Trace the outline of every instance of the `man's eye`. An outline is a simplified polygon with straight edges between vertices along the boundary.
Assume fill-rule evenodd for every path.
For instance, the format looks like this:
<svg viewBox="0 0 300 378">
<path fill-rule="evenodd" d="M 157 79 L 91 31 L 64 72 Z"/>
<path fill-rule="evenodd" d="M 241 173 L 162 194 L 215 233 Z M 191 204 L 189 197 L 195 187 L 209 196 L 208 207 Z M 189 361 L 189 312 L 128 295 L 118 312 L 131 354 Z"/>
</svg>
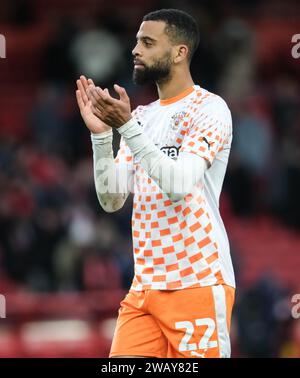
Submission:
<svg viewBox="0 0 300 378">
<path fill-rule="evenodd" d="M 145 43 L 144 41 L 145 46 L 150 46 L 153 44 L 150 42 L 145 41 Z"/>
</svg>

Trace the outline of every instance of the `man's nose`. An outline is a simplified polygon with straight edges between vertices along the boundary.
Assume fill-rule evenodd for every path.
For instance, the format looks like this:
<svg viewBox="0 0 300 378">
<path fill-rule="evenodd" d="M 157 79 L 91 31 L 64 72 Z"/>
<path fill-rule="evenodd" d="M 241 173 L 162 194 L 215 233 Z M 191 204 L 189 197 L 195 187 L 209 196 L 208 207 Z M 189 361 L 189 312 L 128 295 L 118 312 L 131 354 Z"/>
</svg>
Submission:
<svg viewBox="0 0 300 378">
<path fill-rule="evenodd" d="M 135 57 L 136 56 L 140 56 L 141 55 L 140 51 L 138 47 L 138 45 L 136 45 L 132 51 L 132 55 Z"/>
</svg>

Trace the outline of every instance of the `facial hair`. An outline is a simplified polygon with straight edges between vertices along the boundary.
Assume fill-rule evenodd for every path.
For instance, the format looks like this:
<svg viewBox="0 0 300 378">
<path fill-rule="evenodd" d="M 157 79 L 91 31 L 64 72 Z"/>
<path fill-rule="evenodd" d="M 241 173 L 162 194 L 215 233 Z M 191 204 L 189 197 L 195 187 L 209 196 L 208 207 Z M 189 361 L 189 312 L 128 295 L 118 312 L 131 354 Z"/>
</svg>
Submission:
<svg viewBox="0 0 300 378">
<path fill-rule="evenodd" d="M 133 81 L 135 84 L 142 85 L 152 82 L 160 83 L 168 81 L 170 79 L 171 67 L 172 63 L 171 60 L 171 56 L 168 51 L 163 58 L 158 59 L 150 66 L 146 66 L 146 65 L 142 68 L 134 69 L 133 74 Z"/>
</svg>

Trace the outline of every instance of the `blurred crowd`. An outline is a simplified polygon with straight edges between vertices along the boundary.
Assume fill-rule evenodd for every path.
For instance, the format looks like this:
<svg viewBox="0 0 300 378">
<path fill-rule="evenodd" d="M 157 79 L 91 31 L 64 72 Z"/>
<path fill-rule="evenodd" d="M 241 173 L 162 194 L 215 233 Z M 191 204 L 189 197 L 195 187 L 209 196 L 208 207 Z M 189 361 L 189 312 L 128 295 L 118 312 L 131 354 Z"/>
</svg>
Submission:
<svg viewBox="0 0 300 378">
<path fill-rule="evenodd" d="M 135 35 L 143 15 L 151 10 L 170 7 L 186 10 L 196 18 L 200 26 L 201 42 L 191 67 L 195 83 L 222 96 L 228 103 L 233 116 L 234 138 L 222 199 L 226 204 L 225 225 L 231 218 L 250 219 L 269 217 L 296 233 L 300 233 L 300 204 L 297 197 L 300 191 L 300 61 L 291 56 L 291 36 L 300 30 L 300 24 L 296 17 L 300 10 L 297 1 L 261 1 L 233 0 L 225 2 L 209 1 L 134 1 L 49 1 L 19 0 L 12 2 L 0 2 L 0 33 L 7 34 L 7 59 L 0 61 L 1 108 L 0 123 L 0 292 L 14 291 L 21 287 L 31 292 L 79 291 L 100 289 L 129 288 L 133 274 L 130 219 L 132 202 L 131 197 L 123 209 L 113 214 L 107 214 L 99 207 L 94 188 L 90 136 L 80 117 L 75 100 L 75 82 L 80 74 L 84 74 L 103 87 L 111 88 L 115 82 L 125 87 L 131 99 L 132 108 L 156 99 L 155 87 L 138 87 L 132 84 L 132 60 L 131 51 L 135 43 Z M 233 331 L 237 338 L 236 355 L 266 357 L 300 355 L 300 331 L 291 320 L 287 308 L 288 289 L 279 285 L 274 278 L 264 277 L 237 293 L 237 303 Z M 9 33 L 20 36 L 25 58 L 15 50 L 10 58 L 10 43 L 15 43 Z M 23 37 L 33 29 L 35 36 L 27 40 Z M 119 138 L 115 133 L 114 149 L 117 153 Z M 236 263 L 237 276 L 243 274 Z M 238 250 L 233 255 L 239 261 Z"/>
</svg>

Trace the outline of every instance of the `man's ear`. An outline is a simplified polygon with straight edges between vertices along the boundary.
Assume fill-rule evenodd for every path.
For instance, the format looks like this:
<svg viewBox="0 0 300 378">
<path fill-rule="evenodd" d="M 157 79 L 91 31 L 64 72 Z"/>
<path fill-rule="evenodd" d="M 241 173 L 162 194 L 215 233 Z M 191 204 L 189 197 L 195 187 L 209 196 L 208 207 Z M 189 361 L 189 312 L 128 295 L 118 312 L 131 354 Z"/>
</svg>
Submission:
<svg viewBox="0 0 300 378">
<path fill-rule="evenodd" d="M 174 59 L 174 63 L 179 63 L 184 60 L 187 59 L 189 50 L 187 46 L 185 45 L 179 45 L 177 46 L 176 47 L 176 54 Z"/>
</svg>

